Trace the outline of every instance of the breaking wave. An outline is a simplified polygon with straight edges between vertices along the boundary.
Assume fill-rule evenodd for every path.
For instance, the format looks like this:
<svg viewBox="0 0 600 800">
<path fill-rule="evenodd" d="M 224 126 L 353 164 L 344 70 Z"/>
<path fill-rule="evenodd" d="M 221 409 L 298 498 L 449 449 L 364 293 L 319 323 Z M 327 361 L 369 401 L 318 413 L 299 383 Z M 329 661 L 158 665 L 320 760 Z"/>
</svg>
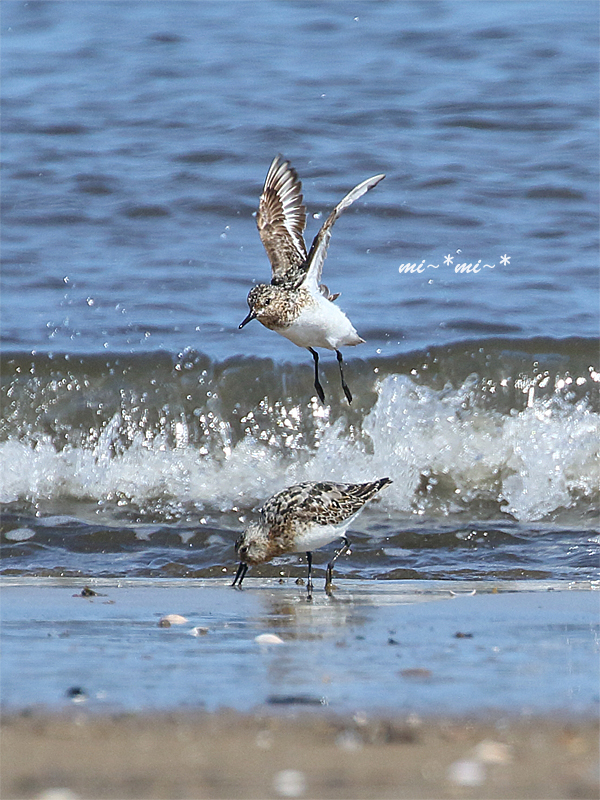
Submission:
<svg viewBox="0 0 600 800">
<path fill-rule="evenodd" d="M 472 520 L 502 514 L 519 521 L 547 520 L 566 511 L 581 523 L 595 513 L 598 504 L 599 466 L 598 366 L 595 341 L 579 339 L 481 340 L 388 358 L 348 362 L 346 375 L 355 397 L 351 408 L 343 400 L 336 364 L 323 361 L 328 405 L 322 406 L 313 395 L 311 367 L 238 357 L 218 363 L 199 353 L 95 356 L 9 354 L 4 356 L 0 437 L 0 501 L 14 508 L 34 508 L 41 514 L 68 507 L 85 516 L 86 507 L 142 521 L 149 518 L 170 520 L 191 511 L 208 516 L 233 515 L 238 522 L 265 497 L 287 485 L 306 479 L 363 480 L 389 475 L 394 481 L 378 503 L 378 514 L 450 515 L 467 513 Z"/>
</svg>

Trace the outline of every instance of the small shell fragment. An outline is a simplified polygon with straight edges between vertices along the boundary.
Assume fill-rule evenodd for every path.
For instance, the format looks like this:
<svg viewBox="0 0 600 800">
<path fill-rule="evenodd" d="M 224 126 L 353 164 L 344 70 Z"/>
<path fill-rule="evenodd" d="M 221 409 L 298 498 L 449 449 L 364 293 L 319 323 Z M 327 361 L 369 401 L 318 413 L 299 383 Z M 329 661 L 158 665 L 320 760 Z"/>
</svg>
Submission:
<svg viewBox="0 0 600 800">
<path fill-rule="evenodd" d="M 478 761 L 474 760 L 465 759 L 453 762 L 449 767 L 447 773 L 448 779 L 453 783 L 462 786 L 474 787 L 479 786 L 485 781 L 486 775 L 485 767 Z"/>
<path fill-rule="evenodd" d="M 88 697 L 87 693 L 82 688 L 77 686 L 74 686 L 69 688 L 66 692 L 66 696 L 74 703 L 82 703 L 87 701 Z"/>
<path fill-rule="evenodd" d="M 510 745 L 500 742 L 492 740 L 482 740 L 474 749 L 474 754 L 477 759 L 485 764 L 509 764 L 512 760 L 512 754 Z"/>
<path fill-rule="evenodd" d="M 432 676 L 432 672 L 428 669 L 424 668 L 406 668 L 408 669 L 401 670 L 399 674 L 404 678 L 408 679 L 419 680 L 427 680 Z"/>
<path fill-rule="evenodd" d="M 254 641 L 261 645 L 282 644 L 285 642 L 278 635 L 268 633 L 264 633 L 256 636 Z"/>
<path fill-rule="evenodd" d="M 276 773 L 273 777 L 273 787 L 276 793 L 282 797 L 300 797 L 306 792 L 307 786 L 306 778 L 304 773 L 298 770 L 291 769 L 287 769 Z"/>
<path fill-rule="evenodd" d="M 189 621 L 183 616 L 176 614 L 169 614 L 164 616 L 159 620 L 158 625 L 160 627 L 169 627 L 172 625 L 180 625 L 184 624 Z"/>
</svg>

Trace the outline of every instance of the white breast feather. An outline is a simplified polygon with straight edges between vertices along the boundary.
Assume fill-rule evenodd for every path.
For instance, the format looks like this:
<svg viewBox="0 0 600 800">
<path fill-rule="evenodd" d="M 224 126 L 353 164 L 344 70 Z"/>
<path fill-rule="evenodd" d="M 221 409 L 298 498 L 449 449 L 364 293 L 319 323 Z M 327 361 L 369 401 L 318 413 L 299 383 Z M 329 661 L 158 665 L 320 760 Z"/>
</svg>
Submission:
<svg viewBox="0 0 600 800">
<path fill-rule="evenodd" d="M 363 341 L 358 335 L 352 324 L 345 314 L 332 302 L 320 295 L 312 298 L 315 302 L 304 308 L 302 312 L 289 327 L 276 331 L 298 346 L 303 347 L 318 347 L 332 350 L 349 345 L 357 345 Z"/>
</svg>

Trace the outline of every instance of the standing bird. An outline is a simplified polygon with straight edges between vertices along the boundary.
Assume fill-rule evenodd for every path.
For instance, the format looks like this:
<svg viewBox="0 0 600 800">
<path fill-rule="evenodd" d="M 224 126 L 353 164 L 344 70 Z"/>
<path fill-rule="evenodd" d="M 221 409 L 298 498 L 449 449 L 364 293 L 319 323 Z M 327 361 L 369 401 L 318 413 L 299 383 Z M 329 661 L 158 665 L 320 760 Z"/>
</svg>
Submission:
<svg viewBox="0 0 600 800">
<path fill-rule="evenodd" d="M 313 356 L 315 375 L 314 385 L 320 400 L 324 403 L 324 393 L 319 379 L 317 347 L 335 350 L 339 366 L 343 390 L 348 401 L 352 403 L 352 395 L 344 379 L 341 346 L 364 343 L 346 316 L 333 302 L 340 293 L 331 295 L 327 286 L 319 283 L 333 225 L 342 212 L 385 177 L 383 173 L 367 179 L 354 188 L 332 211 L 316 236 L 308 253 L 303 236 L 306 223 L 306 212 L 301 191 L 301 183 L 295 170 L 280 155 L 273 160 L 267 174 L 257 213 L 257 227 L 272 266 L 272 284 L 260 284 L 250 290 L 247 300 L 250 312 L 240 325 L 240 329 L 253 319 L 257 319 L 266 327 L 289 339 L 298 346 L 307 348 Z"/>
<path fill-rule="evenodd" d="M 383 487 L 393 483 L 388 477 L 372 482 L 356 484 L 321 482 L 306 482 L 288 487 L 267 500 L 259 511 L 260 519 L 251 523 L 236 541 L 235 548 L 240 558 L 240 563 L 232 585 L 240 587 L 249 565 L 261 564 L 275 557 L 290 553 L 306 551 L 308 566 L 307 588 L 308 600 L 312 599 L 312 550 L 322 547 L 340 537 L 343 545 L 327 565 L 325 590 L 328 595 L 332 594 L 332 582 L 333 566 L 338 557 L 349 550 L 350 545 L 345 533 L 367 502 L 372 499 Z"/>
</svg>

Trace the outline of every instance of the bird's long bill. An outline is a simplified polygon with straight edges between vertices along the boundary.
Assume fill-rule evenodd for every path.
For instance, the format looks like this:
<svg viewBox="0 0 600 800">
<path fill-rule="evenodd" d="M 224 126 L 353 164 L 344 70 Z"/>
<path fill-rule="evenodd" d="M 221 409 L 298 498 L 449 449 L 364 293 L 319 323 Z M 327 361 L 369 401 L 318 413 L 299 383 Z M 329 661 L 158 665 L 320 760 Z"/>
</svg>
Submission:
<svg viewBox="0 0 600 800">
<path fill-rule="evenodd" d="M 256 319 L 256 315 L 254 311 L 255 310 L 250 310 L 249 314 L 247 316 L 241 323 L 238 329 L 241 329 L 247 324 L 254 319 Z"/>
<path fill-rule="evenodd" d="M 242 582 L 248 569 L 248 565 L 244 562 L 240 562 L 236 575 L 231 585 L 241 587 Z"/>
</svg>

